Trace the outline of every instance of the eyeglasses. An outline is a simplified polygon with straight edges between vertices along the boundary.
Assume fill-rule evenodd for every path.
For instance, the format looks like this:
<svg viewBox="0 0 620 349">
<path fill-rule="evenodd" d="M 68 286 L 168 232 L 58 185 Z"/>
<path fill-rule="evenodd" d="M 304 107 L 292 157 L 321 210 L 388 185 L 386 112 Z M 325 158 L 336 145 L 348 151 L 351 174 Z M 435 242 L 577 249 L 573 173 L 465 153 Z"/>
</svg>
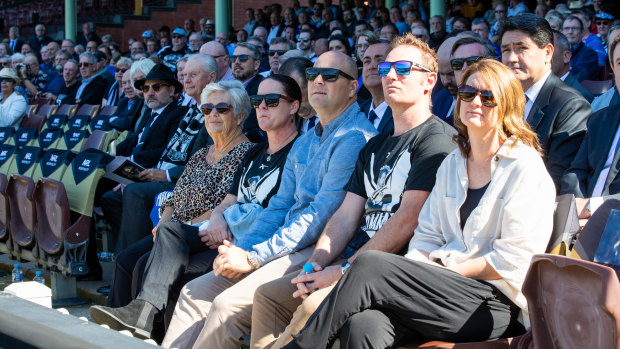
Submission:
<svg viewBox="0 0 620 349">
<path fill-rule="evenodd" d="M 172 85 L 167 84 L 157 83 L 151 85 L 146 85 L 146 84 L 141 86 L 140 89 L 144 94 L 148 93 L 151 88 L 155 93 L 158 93 L 163 85 L 164 86 L 168 87 Z"/>
<path fill-rule="evenodd" d="M 337 80 L 340 74 L 344 77 L 349 80 L 356 80 L 352 76 L 338 69 L 332 68 L 316 68 L 312 67 L 310 68 L 306 68 L 306 79 L 309 81 L 314 81 L 320 74 L 325 82 L 333 82 Z"/>
<path fill-rule="evenodd" d="M 269 56 L 273 56 L 277 53 L 279 57 L 280 56 L 284 55 L 286 52 L 286 50 L 268 50 L 268 54 Z"/>
<path fill-rule="evenodd" d="M 218 113 L 219 114 L 223 114 L 228 112 L 233 107 L 229 104 L 225 103 L 219 103 L 216 105 L 211 104 L 213 103 L 206 103 L 208 104 L 203 104 L 201 107 L 201 111 L 205 116 L 210 114 L 213 110 L 214 108 Z"/>
<path fill-rule="evenodd" d="M 312 39 L 308 38 L 300 38 L 299 41 L 302 42 L 308 42 Z"/>
<path fill-rule="evenodd" d="M 239 55 L 231 55 L 230 57 L 232 62 L 234 62 L 238 59 L 240 62 L 244 62 L 248 61 L 248 60 L 250 56 L 246 54 L 243 54 Z"/>
<path fill-rule="evenodd" d="M 14 83 L 14 80 L 10 78 L 0 78 L 0 81 L 4 83 Z"/>
<path fill-rule="evenodd" d="M 170 36 L 173 38 L 171 39 L 180 39 L 184 37 L 182 36 L 174 35 Z"/>
<path fill-rule="evenodd" d="M 1 65 L 5 67 L 9 67 L 11 66 L 11 62 L 0 62 Z"/>
<path fill-rule="evenodd" d="M 475 88 L 468 85 L 459 85 L 458 95 L 461 100 L 467 102 L 471 102 L 479 93 L 481 101 L 484 106 L 489 108 L 493 108 L 497 106 L 493 95 L 491 91 L 487 90 L 479 90 Z"/>
<path fill-rule="evenodd" d="M 602 21 L 596 21 L 596 23 L 595 21 L 596 25 L 610 25 L 611 22 L 609 21 L 604 20 Z"/>
<path fill-rule="evenodd" d="M 397 75 L 409 75 L 413 67 L 417 68 L 425 72 L 432 72 L 429 69 L 417 63 L 409 61 L 403 61 L 389 62 L 385 61 L 377 64 L 378 70 L 378 74 L 383 77 L 387 76 L 393 66 L 395 70 Z"/>
<path fill-rule="evenodd" d="M 77 65 L 80 67 L 88 67 L 94 64 L 92 63 L 82 62 Z"/>
<path fill-rule="evenodd" d="M 468 66 L 472 64 L 473 63 L 477 62 L 484 58 L 485 57 L 479 56 L 471 56 L 469 57 L 463 58 L 459 58 L 450 60 L 451 66 L 454 71 L 459 71 L 463 69 L 464 65 L 466 62 Z"/>
<path fill-rule="evenodd" d="M 290 97 L 284 95 L 278 94 L 267 94 L 263 95 L 256 95 L 250 96 L 250 101 L 253 108 L 259 108 L 264 99 L 267 107 L 278 107 L 280 98 L 290 102 L 294 101 L 294 99 Z"/>
<path fill-rule="evenodd" d="M 130 69 L 126 68 L 121 68 L 115 67 L 115 72 L 118 72 L 116 73 L 120 72 L 124 74 L 124 73 Z"/>
</svg>

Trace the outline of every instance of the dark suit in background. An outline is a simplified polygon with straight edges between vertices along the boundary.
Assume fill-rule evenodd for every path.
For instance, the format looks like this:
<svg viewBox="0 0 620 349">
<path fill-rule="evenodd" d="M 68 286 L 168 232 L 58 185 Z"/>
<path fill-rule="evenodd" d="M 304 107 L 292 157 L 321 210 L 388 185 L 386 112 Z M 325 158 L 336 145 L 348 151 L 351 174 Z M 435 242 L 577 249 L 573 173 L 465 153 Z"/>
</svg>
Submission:
<svg viewBox="0 0 620 349">
<path fill-rule="evenodd" d="M 561 186 L 561 178 L 575 156 L 580 146 L 586 132 L 586 122 L 592 111 L 588 102 L 576 91 L 565 84 L 553 74 L 550 74 L 537 97 L 526 120 L 532 129 L 537 133 L 541 145 L 546 166 L 556 186 L 558 193 Z"/>
<path fill-rule="evenodd" d="M 8 43 L 7 43 L 13 52 L 14 53 L 20 53 L 22 47 L 24 43 L 24 41 L 20 39 L 16 39 L 13 46 L 11 43 L 10 39 Z"/>
<path fill-rule="evenodd" d="M 444 121 L 454 127 L 453 117 L 453 113 L 449 113 L 451 107 L 454 100 L 454 97 L 449 93 L 447 89 L 444 88 L 432 97 L 432 113 L 437 116 Z"/>
<path fill-rule="evenodd" d="M 587 46 L 582 42 L 581 42 L 572 48 L 571 47 L 570 71 L 579 81 L 588 80 L 595 80 L 598 76 L 598 55 L 593 49 Z"/>
<path fill-rule="evenodd" d="M 96 75 L 93 79 L 86 87 L 78 99 L 76 95 L 76 101 L 79 106 L 86 104 L 93 105 L 100 105 L 104 96 L 108 86 L 105 80 L 99 75 Z"/>
<path fill-rule="evenodd" d="M 175 132 L 180 121 L 183 116 L 187 111 L 187 107 L 179 107 L 174 101 L 167 105 L 151 126 L 152 119 L 151 110 L 147 110 L 148 117 L 144 117 L 138 127 L 139 131 L 128 134 L 127 138 L 117 146 L 117 154 L 125 156 L 133 156 L 133 161 L 141 165 L 146 168 L 150 168 L 155 166 L 160 158 L 169 140 Z M 139 133 L 143 130 L 142 135 Z"/>
<path fill-rule="evenodd" d="M 250 112 L 246 117 L 242 125 L 242 131 L 251 142 L 255 143 L 259 143 L 264 141 L 266 137 L 263 131 L 259 128 L 256 115 L 256 111 L 253 107 Z M 261 75 L 257 74 L 252 79 L 245 88 L 249 96 L 256 95 L 257 93 L 258 87 L 264 78 Z"/>
<path fill-rule="evenodd" d="M 393 117 L 391 107 L 388 106 L 383 115 L 377 129 L 378 133 L 393 132 L 394 126 Z M 368 119 L 368 114 L 370 110 L 370 106 L 372 102 L 372 98 L 364 101 L 360 104 L 360 109 L 366 116 Z"/>
<path fill-rule="evenodd" d="M 592 197 L 593 191 L 606 162 L 617 131 L 620 126 L 620 115 L 617 108 L 607 107 L 593 114 L 589 119 L 587 125 L 588 130 L 576 156 L 562 178 L 561 194 L 572 193 L 577 197 L 584 198 Z M 620 179 L 618 175 L 620 168 L 620 152 L 616 151 L 606 180 L 603 189 L 602 195 L 605 200 L 612 198 L 620 199 Z"/>
<path fill-rule="evenodd" d="M 571 73 L 570 72 L 564 80 L 564 83 L 578 91 L 590 104 L 593 101 L 594 97 L 583 85 L 581 85 L 577 78 Z"/>
<path fill-rule="evenodd" d="M 133 124 L 134 124 L 141 112 L 144 102 L 143 98 L 137 98 L 133 104 L 129 108 L 129 99 L 125 97 L 121 97 L 118 105 L 116 115 L 114 120 L 110 121 L 110 126 L 114 129 L 121 131 L 129 130 Z"/>
</svg>

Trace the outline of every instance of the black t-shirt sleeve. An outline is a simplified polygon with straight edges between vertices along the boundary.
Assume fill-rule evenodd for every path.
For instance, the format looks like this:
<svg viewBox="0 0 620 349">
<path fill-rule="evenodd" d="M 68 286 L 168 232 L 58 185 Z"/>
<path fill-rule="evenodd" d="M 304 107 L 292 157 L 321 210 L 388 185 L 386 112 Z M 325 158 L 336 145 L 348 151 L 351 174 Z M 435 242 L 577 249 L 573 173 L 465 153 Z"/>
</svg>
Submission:
<svg viewBox="0 0 620 349">
<path fill-rule="evenodd" d="M 241 163 L 240 163 L 234 175 L 233 180 L 229 189 L 227 193 L 236 196 L 238 195 L 239 182 L 245 168 L 245 163 L 243 162 Z"/>
<path fill-rule="evenodd" d="M 362 149 L 359 154 L 354 171 L 351 176 L 349 181 L 345 187 L 345 191 L 353 193 L 362 197 L 366 199 L 368 198 L 366 191 L 364 177 L 365 176 L 366 162 L 369 158 L 371 153 L 368 149 L 372 149 L 376 137 L 381 137 L 377 136 L 369 140 L 369 141 Z"/>
<path fill-rule="evenodd" d="M 412 164 L 405 187 L 405 191 L 410 190 L 431 191 L 435 183 L 437 170 L 446 156 L 457 147 L 452 138 L 453 132 L 440 126 L 434 125 L 425 132 L 425 139 L 420 140 L 415 147 L 411 155 L 413 158 Z"/>
</svg>

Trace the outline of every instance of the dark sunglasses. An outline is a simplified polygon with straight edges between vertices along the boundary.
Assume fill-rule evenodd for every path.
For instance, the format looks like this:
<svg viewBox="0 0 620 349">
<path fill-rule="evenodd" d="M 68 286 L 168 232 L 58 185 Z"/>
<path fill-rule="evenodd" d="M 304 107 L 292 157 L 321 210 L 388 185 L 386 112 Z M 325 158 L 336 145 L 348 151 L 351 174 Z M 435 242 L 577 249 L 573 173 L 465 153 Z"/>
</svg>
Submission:
<svg viewBox="0 0 620 349">
<path fill-rule="evenodd" d="M 450 60 L 451 66 L 454 71 L 458 71 L 462 70 L 465 62 L 468 66 L 473 63 L 477 62 L 483 58 L 485 58 L 481 56 L 470 56 L 472 57 L 454 59 Z"/>
<path fill-rule="evenodd" d="M 493 95 L 491 91 L 487 90 L 479 90 L 475 88 L 468 85 L 460 85 L 458 91 L 458 95 L 461 100 L 467 102 L 471 102 L 479 93 L 481 101 L 484 106 L 489 108 L 493 108 L 497 106 Z"/>
<path fill-rule="evenodd" d="M 5 67 L 9 67 L 11 66 L 11 62 L 4 62 L 0 63 L 0 64 Z"/>
<path fill-rule="evenodd" d="M 88 67 L 92 65 L 93 65 L 93 63 L 81 62 L 83 63 L 79 63 L 78 66 L 81 67 Z"/>
<path fill-rule="evenodd" d="M 596 21 L 596 23 L 595 21 L 596 25 L 610 25 L 611 22 L 609 21 Z"/>
<path fill-rule="evenodd" d="M 301 42 L 308 42 L 312 39 L 308 38 L 302 38 L 298 40 Z"/>
<path fill-rule="evenodd" d="M 378 70 L 378 74 L 381 76 L 387 76 L 393 66 L 397 75 L 409 75 L 413 67 L 425 72 L 431 72 L 429 69 L 417 63 L 409 61 L 401 61 L 391 62 L 385 61 L 377 64 Z"/>
<path fill-rule="evenodd" d="M 314 81 L 320 74 L 325 82 L 335 82 L 341 74 L 344 77 L 349 80 L 356 80 L 352 76 L 338 69 L 332 68 L 316 68 L 312 67 L 310 68 L 306 68 L 306 79 L 309 81 Z"/>
<path fill-rule="evenodd" d="M 208 104 L 203 104 L 201 107 L 201 111 L 205 116 L 210 114 L 213 110 L 214 109 L 219 113 L 217 114 L 222 114 L 228 112 L 233 107 L 229 104 L 225 103 L 219 103 L 216 105 L 211 104 L 213 103 L 206 103 Z"/>
<path fill-rule="evenodd" d="M 166 86 L 166 87 L 170 86 L 169 84 L 155 83 L 156 84 L 148 85 L 142 85 L 140 88 L 143 93 L 148 93 L 151 88 L 155 93 L 159 92 L 162 86 Z"/>
<path fill-rule="evenodd" d="M 180 39 L 185 37 L 182 36 L 175 35 L 171 36 L 173 39 Z"/>
<path fill-rule="evenodd" d="M 10 78 L 1 78 L 0 80 L 1 82 L 10 83 L 14 83 L 14 80 Z"/>
<path fill-rule="evenodd" d="M 278 107 L 280 98 L 290 102 L 294 101 L 294 99 L 290 97 L 284 95 L 278 94 L 267 94 L 263 95 L 256 95 L 250 96 L 250 101 L 253 108 L 259 108 L 264 99 L 267 107 Z"/>
<path fill-rule="evenodd" d="M 239 55 L 231 55 L 230 57 L 232 62 L 235 62 L 238 58 L 240 62 L 245 62 L 248 60 L 250 56 L 246 54 L 243 54 Z"/>
<path fill-rule="evenodd" d="M 286 50 L 268 50 L 268 54 L 269 56 L 273 56 L 277 53 L 279 57 L 280 56 L 284 55 L 286 52 Z"/>
<path fill-rule="evenodd" d="M 115 67 L 115 71 L 116 73 L 120 72 L 124 74 L 124 73 L 130 69 L 126 68 L 121 68 Z"/>
</svg>

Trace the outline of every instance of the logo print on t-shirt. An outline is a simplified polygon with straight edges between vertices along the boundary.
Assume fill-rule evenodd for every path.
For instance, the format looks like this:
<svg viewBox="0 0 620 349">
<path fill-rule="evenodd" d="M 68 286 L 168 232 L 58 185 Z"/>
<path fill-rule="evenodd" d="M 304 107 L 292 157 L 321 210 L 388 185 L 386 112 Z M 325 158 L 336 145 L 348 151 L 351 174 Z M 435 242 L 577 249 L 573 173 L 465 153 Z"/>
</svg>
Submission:
<svg viewBox="0 0 620 349">
<path fill-rule="evenodd" d="M 400 204 L 401 197 L 411 168 L 411 153 L 407 150 L 405 150 L 395 157 L 396 159 L 392 165 L 385 163 L 380 168 L 375 178 L 375 166 L 382 165 L 382 163 L 374 164 L 377 159 L 374 153 L 371 155 L 370 166 L 364 172 L 364 181 L 366 192 L 368 196 L 364 217 L 366 223 L 361 227 L 371 238 L 378 231 L 393 214 L 396 206 Z"/>
<path fill-rule="evenodd" d="M 253 203 L 261 205 L 276 185 L 277 185 L 280 174 L 280 168 L 277 167 L 266 173 L 262 176 L 254 176 L 246 179 L 246 176 L 254 164 L 253 160 L 249 165 L 247 170 L 243 174 L 240 180 L 239 191 L 238 196 L 239 202 L 246 203 Z"/>
</svg>

